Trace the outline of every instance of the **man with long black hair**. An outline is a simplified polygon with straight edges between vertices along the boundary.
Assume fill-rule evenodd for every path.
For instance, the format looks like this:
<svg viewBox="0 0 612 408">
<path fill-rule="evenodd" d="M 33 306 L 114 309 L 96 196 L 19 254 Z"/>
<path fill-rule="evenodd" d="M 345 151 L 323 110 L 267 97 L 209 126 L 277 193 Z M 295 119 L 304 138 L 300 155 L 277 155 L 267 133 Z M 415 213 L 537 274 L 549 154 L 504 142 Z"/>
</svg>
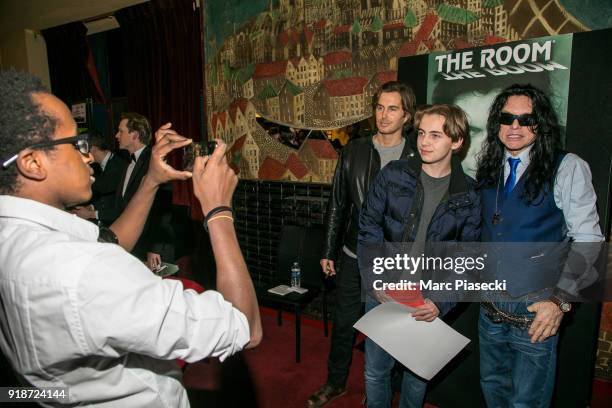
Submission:
<svg viewBox="0 0 612 408">
<path fill-rule="evenodd" d="M 588 164 L 576 155 L 562 151 L 559 122 L 547 95 L 533 85 L 515 85 L 508 87 L 496 96 L 491 106 L 487 124 L 487 137 L 478 162 L 477 179 L 481 187 L 483 207 L 482 242 L 522 242 L 529 246 L 544 242 L 599 242 L 603 240 L 596 208 L 596 199 Z M 488 407 L 515 406 L 544 407 L 549 406 L 554 385 L 558 331 L 563 315 L 571 309 L 566 292 L 541 275 L 548 273 L 545 262 L 538 263 L 534 260 L 529 271 L 512 267 L 496 269 L 497 278 L 508 280 L 508 289 L 481 303 L 479 326 L 481 385 Z M 557 272 L 563 268 L 563 259 L 557 261 Z M 543 252 L 544 259 L 551 256 Z"/>
</svg>

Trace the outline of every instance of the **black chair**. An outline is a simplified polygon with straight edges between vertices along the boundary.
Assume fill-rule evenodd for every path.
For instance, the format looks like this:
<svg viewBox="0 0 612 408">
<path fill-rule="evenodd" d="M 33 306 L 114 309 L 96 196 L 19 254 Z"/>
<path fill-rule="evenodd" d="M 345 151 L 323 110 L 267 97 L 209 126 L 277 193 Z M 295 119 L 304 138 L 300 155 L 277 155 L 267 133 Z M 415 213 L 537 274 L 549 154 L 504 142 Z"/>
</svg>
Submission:
<svg viewBox="0 0 612 408">
<path fill-rule="evenodd" d="M 282 310 L 292 310 L 295 316 L 296 356 L 296 363 L 301 361 L 301 310 L 322 292 L 323 300 L 323 310 L 324 336 L 328 336 L 327 290 L 320 264 L 324 234 L 323 228 L 291 226 L 286 225 L 282 227 L 278 248 L 278 260 L 277 267 L 272 283 L 256 289 L 257 295 L 260 302 L 278 309 L 278 324 L 282 326 Z M 280 284 L 289 285 L 291 277 L 291 267 L 296 260 L 299 264 L 301 269 L 301 287 L 307 288 L 308 292 L 301 294 L 293 292 L 283 296 L 270 293 L 267 290 Z"/>
</svg>

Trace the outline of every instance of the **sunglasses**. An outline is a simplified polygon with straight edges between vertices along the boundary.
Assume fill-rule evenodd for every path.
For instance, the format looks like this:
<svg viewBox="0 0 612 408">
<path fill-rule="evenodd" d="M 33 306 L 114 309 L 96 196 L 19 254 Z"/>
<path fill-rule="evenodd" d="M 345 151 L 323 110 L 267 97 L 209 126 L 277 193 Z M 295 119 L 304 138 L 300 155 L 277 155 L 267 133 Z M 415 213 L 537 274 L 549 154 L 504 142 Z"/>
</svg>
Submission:
<svg viewBox="0 0 612 408">
<path fill-rule="evenodd" d="M 518 120 L 519 126 L 535 126 L 537 123 L 536 118 L 534 114 L 530 114 L 514 115 L 506 112 L 502 112 L 499 119 L 499 123 L 503 125 L 513 125 L 514 120 Z"/>
<path fill-rule="evenodd" d="M 91 145 L 90 146 L 89 135 L 86 133 L 84 133 L 79 135 L 43 142 L 31 145 L 25 148 L 34 149 L 40 149 L 57 145 L 64 144 L 72 144 L 81 154 L 86 155 L 90 153 Z M 4 169 L 8 168 L 11 164 L 17 160 L 19 152 L 18 152 L 2 163 L 2 168 Z"/>
</svg>

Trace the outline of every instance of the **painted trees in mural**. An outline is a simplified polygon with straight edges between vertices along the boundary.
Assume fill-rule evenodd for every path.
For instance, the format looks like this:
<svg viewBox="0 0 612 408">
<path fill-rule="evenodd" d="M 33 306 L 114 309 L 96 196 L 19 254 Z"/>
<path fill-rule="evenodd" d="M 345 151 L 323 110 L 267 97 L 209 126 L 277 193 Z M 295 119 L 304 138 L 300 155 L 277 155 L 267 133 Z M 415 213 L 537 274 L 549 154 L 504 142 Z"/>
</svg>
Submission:
<svg viewBox="0 0 612 408">
<path fill-rule="evenodd" d="M 330 182 L 336 161 L 335 149 L 325 140 L 308 141 L 297 150 L 286 146 L 269 136 L 255 120 L 255 112 L 269 120 L 296 128 L 317 129 L 336 129 L 371 116 L 371 98 L 377 86 L 396 77 L 398 57 L 491 44 L 525 38 L 588 30 L 586 26 L 567 12 L 559 0 L 543 3 L 525 0 L 216 0 L 205 1 L 206 61 L 205 65 L 208 127 L 211 134 L 224 140 L 231 146 L 234 164 L 243 178 L 256 178 Z"/>
</svg>

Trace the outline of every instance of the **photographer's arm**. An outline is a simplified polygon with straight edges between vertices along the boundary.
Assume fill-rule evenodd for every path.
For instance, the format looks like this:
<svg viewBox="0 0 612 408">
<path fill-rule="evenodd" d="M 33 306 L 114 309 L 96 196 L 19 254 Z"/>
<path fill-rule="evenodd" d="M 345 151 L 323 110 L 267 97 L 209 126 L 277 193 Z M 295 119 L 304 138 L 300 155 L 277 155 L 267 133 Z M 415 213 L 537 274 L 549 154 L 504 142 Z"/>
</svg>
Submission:
<svg viewBox="0 0 612 408">
<path fill-rule="evenodd" d="M 167 123 L 155 133 L 156 143 L 153 147 L 148 172 L 143 178 L 137 191 L 129 203 L 127 207 L 119 217 L 110 227 L 117 237 L 121 246 L 127 251 L 131 251 L 141 234 L 160 184 L 173 180 L 185 180 L 191 177 L 191 173 L 183 171 L 177 171 L 165 162 L 165 157 L 173 150 L 188 145 L 192 140 L 179 135 L 170 128 L 171 124 Z"/>
<path fill-rule="evenodd" d="M 246 348 L 256 347 L 260 343 L 262 336 L 262 325 L 255 290 L 239 247 L 232 220 L 229 212 L 222 212 L 212 218 L 215 218 L 208 223 L 209 232 L 217 269 L 217 291 L 221 293 L 225 299 L 231 303 L 246 316 L 250 331 L 250 340 Z M 197 157 L 194 163 L 193 176 L 194 193 L 201 203 L 203 214 L 207 214 L 213 209 L 220 206 L 231 206 L 231 199 L 237 183 L 237 176 L 229 166 L 225 157 L 226 145 L 218 140 L 218 146 L 211 156 Z"/>
</svg>

